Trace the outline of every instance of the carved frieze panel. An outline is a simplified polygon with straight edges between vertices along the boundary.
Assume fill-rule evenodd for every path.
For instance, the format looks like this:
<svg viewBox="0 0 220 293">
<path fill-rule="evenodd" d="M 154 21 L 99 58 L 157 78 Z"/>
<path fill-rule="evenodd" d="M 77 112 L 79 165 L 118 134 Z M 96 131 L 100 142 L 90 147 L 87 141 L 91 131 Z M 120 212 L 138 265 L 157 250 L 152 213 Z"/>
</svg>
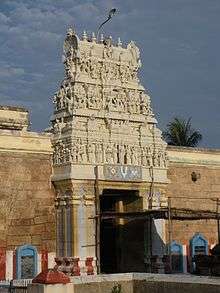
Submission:
<svg viewBox="0 0 220 293">
<path fill-rule="evenodd" d="M 159 149 L 152 146 L 154 145 L 141 147 L 129 144 L 113 142 L 109 143 L 101 141 L 87 141 L 86 139 L 78 138 L 71 141 L 59 141 L 55 143 L 53 147 L 54 149 L 53 161 L 54 165 L 60 165 L 69 163 L 73 164 L 77 164 L 81 163 L 86 164 L 118 164 L 138 166 L 144 166 L 148 167 L 153 166 L 155 167 L 166 168 L 168 159 L 166 153 L 164 149 Z"/>
<path fill-rule="evenodd" d="M 132 114 L 141 114 L 149 116 L 153 116 L 152 110 L 150 104 L 150 99 L 148 95 L 141 91 L 135 90 L 129 90 L 125 88 L 117 87 L 103 87 L 98 85 L 82 83 L 70 83 L 65 82 L 61 86 L 59 91 L 54 95 L 53 100 L 55 111 L 65 110 L 69 114 L 73 113 L 74 109 L 91 109 L 106 110 L 110 112 L 126 112 Z"/>
</svg>

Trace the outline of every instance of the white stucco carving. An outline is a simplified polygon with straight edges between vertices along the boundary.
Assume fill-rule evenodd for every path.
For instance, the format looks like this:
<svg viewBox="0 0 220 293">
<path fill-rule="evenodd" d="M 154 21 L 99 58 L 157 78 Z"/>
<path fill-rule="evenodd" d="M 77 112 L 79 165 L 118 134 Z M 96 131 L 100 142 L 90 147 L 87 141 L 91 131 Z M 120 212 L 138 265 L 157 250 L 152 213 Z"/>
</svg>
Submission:
<svg viewBox="0 0 220 293">
<path fill-rule="evenodd" d="M 156 123 L 151 106 L 150 98 L 138 80 L 138 70 L 141 65 L 139 48 L 132 41 L 126 47 L 122 47 L 121 40 L 117 45 L 113 45 L 112 38 L 104 39 L 97 43 L 94 35 L 90 40 L 85 31 L 81 40 L 71 28 L 67 34 L 64 44 L 63 60 L 65 69 L 65 78 L 53 99 L 54 107 L 54 114 L 52 118 L 52 123 L 54 136 L 52 142 L 54 150 L 53 166 L 78 165 L 128 165 L 141 166 L 145 168 L 153 167 L 163 169 L 167 168 L 166 143 L 162 140 L 160 130 L 156 128 Z"/>
</svg>

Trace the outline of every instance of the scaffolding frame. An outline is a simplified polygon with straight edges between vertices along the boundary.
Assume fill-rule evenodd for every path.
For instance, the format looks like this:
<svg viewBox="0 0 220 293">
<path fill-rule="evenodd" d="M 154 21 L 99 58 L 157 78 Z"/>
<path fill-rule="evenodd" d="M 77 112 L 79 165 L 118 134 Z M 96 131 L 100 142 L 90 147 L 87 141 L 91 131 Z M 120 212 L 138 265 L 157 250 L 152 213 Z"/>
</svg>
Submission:
<svg viewBox="0 0 220 293">
<path fill-rule="evenodd" d="M 172 256 L 171 246 L 170 245 L 173 239 L 173 232 L 172 228 L 173 224 L 173 221 L 187 221 L 210 220 L 216 220 L 217 224 L 218 243 L 220 243 L 220 213 L 219 208 L 220 202 L 220 198 L 214 197 L 216 198 L 200 197 L 168 197 L 168 204 L 166 208 L 149 209 L 144 211 L 124 212 L 107 212 L 99 213 L 96 217 L 100 220 L 105 219 L 114 220 L 112 219 L 122 218 L 130 221 L 135 220 L 150 220 L 151 223 L 153 219 L 163 219 L 168 221 L 168 253 L 170 266 L 171 266 Z M 208 200 L 216 202 L 216 211 L 198 209 L 176 208 L 172 208 L 172 199 L 181 199 L 204 200 Z M 152 251 L 150 251 L 150 255 L 152 255 Z M 152 247 L 152 242 L 149 246 Z"/>
</svg>

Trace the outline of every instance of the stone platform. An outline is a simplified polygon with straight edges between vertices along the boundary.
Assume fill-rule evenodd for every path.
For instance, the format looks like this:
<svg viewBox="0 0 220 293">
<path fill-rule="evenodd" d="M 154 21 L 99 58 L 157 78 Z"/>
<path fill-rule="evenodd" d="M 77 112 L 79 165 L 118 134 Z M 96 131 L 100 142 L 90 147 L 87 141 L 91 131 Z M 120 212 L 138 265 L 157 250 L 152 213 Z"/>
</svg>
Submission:
<svg viewBox="0 0 220 293">
<path fill-rule="evenodd" d="M 68 285 L 53 285 L 33 284 L 28 287 L 28 293 L 53 293 L 57 292 L 61 293 L 111 293 L 115 292 L 122 293 L 183 293 L 187 292 L 192 293 L 216 293 L 220 292 L 220 279 L 212 277 L 203 277 L 187 275 L 171 275 L 157 274 L 135 273 L 126 273 L 128 274 L 123 274 L 101 275 L 93 276 L 73 277 Z"/>
</svg>

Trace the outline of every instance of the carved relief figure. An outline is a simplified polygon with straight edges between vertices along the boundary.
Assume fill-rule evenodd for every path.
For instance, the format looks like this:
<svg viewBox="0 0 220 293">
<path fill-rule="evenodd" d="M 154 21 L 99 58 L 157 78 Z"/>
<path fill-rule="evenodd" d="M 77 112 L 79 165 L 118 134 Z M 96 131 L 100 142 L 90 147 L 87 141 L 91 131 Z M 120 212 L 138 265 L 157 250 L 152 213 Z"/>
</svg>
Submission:
<svg viewBox="0 0 220 293">
<path fill-rule="evenodd" d="M 53 123 L 53 133 L 56 134 L 60 133 L 61 131 L 61 126 L 60 122 L 58 118 L 56 118 Z"/>
<path fill-rule="evenodd" d="M 74 141 L 72 145 L 71 152 L 71 162 L 74 163 L 78 163 L 79 159 L 78 149 L 78 145 L 76 141 Z"/>
<path fill-rule="evenodd" d="M 113 160 L 114 164 L 117 164 L 118 162 L 118 148 L 117 144 L 113 144 L 112 153 L 113 151 Z"/>
<path fill-rule="evenodd" d="M 104 59 L 111 58 L 112 58 L 113 49 L 112 46 L 112 39 L 110 38 L 106 39 L 105 38 L 104 43 L 105 45 L 103 49 L 103 57 Z"/>
<path fill-rule="evenodd" d="M 127 111 L 127 96 L 124 90 L 121 90 L 120 93 L 120 99 L 122 107 L 122 111 Z"/>
<path fill-rule="evenodd" d="M 90 75 L 92 79 L 98 79 L 100 76 L 100 69 L 101 67 L 99 62 L 94 59 L 90 59 Z"/>
<path fill-rule="evenodd" d="M 58 110 L 59 106 L 59 99 L 57 93 L 55 93 L 53 97 L 53 102 L 55 110 Z"/>
<path fill-rule="evenodd" d="M 90 163 L 95 163 L 95 145 L 93 143 L 89 143 L 87 147 L 88 161 Z"/>
<path fill-rule="evenodd" d="M 67 36 L 64 42 L 63 51 L 65 58 L 71 58 L 72 61 L 73 59 L 74 58 L 79 58 L 79 48 L 78 46 L 79 40 L 77 36 L 72 28 L 70 28 L 69 30 L 68 28 Z"/>
<path fill-rule="evenodd" d="M 107 68 L 107 79 L 110 80 L 114 80 L 115 78 L 115 76 L 117 72 L 116 71 L 116 67 L 115 69 L 116 65 L 113 63 L 108 63 Z"/>
<path fill-rule="evenodd" d="M 127 164 L 130 165 L 132 164 L 131 155 L 131 148 L 128 144 L 126 147 L 126 152 Z"/>
<path fill-rule="evenodd" d="M 84 86 L 81 84 L 79 84 L 74 87 L 74 108 L 86 108 L 86 98 Z"/>
<path fill-rule="evenodd" d="M 142 153 L 140 147 L 138 147 L 136 148 L 137 156 L 137 164 L 140 165 L 141 165 L 142 157 Z"/>
<path fill-rule="evenodd" d="M 123 113 L 126 109 L 126 95 L 124 91 L 123 90 L 118 92 L 118 97 L 117 95 L 118 99 L 118 111 L 123 111 Z"/>
<path fill-rule="evenodd" d="M 133 65 L 140 67 L 141 66 L 140 55 L 140 51 L 139 49 L 133 41 L 131 41 L 127 46 L 127 47 L 130 51 L 132 55 L 133 58 L 131 60 Z"/>
<path fill-rule="evenodd" d="M 147 165 L 149 166 L 153 166 L 153 150 L 152 146 L 149 146 L 147 150 Z"/>
<path fill-rule="evenodd" d="M 138 159 L 136 149 L 136 147 L 132 146 L 131 149 L 131 161 L 132 165 L 138 165 Z"/>
<path fill-rule="evenodd" d="M 135 93 L 134 91 L 130 91 L 127 93 L 128 97 L 127 95 L 128 105 L 128 112 L 131 113 L 136 113 L 136 104 Z"/>
<path fill-rule="evenodd" d="M 88 75 L 90 71 L 90 63 L 88 59 L 83 59 L 85 60 L 81 60 L 80 67 L 80 73 L 86 75 Z"/>
<path fill-rule="evenodd" d="M 113 158 L 113 151 L 112 146 L 108 144 L 106 147 L 105 151 L 105 155 L 106 163 L 111 164 L 113 164 L 114 163 Z"/>
<path fill-rule="evenodd" d="M 158 166 L 161 167 L 163 166 L 163 152 L 164 151 L 160 150 L 158 152 Z"/>
<path fill-rule="evenodd" d="M 138 70 L 138 66 L 133 66 L 131 69 L 131 80 L 134 82 L 139 82 L 138 75 L 137 76 Z"/>
<path fill-rule="evenodd" d="M 81 142 L 83 141 L 79 141 L 77 144 L 78 151 L 78 155 L 79 157 L 78 161 L 82 163 L 86 163 L 87 161 L 86 149 L 86 145 L 83 143 Z"/>
<path fill-rule="evenodd" d="M 153 165 L 154 167 L 158 167 L 159 166 L 158 157 L 158 149 L 155 148 L 153 152 Z"/>
<path fill-rule="evenodd" d="M 97 98 L 96 99 L 96 103 L 97 109 L 103 109 L 103 103 L 102 90 L 100 86 L 97 86 L 96 89 L 96 94 Z"/>
<path fill-rule="evenodd" d="M 127 81 L 128 80 L 127 75 L 127 67 L 124 65 L 120 65 L 120 69 L 119 69 L 121 81 L 123 83 Z"/>
<path fill-rule="evenodd" d="M 54 151 L 53 156 L 53 163 L 54 165 L 58 165 L 59 163 L 59 158 L 58 160 L 59 156 L 58 153 L 59 155 L 59 148 L 58 144 L 57 144 L 53 146 Z"/>
<path fill-rule="evenodd" d="M 118 93 L 118 90 L 114 89 L 111 92 L 111 96 L 108 97 L 107 103 L 109 111 L 117 111 L 118 103 L 117 97 Z"/>
<path fill-rule="evenodd" d="M 95 109 L 96 107 L 96 93 L 94 87 L 92 85 L 88 85 L 86 89 L 87 89 L 87 102 L 88 108 L 90 108 Z"/>
<path fill-rule="evenodd" d="M 167 168 L 168 166 L 169 161 L 168 154 L 165 150 L 164 155 L 164 167 Z"/>
<path fill-rule="evenodd" d="M 147 166 L 148 163 L 147 158 L 148 153 L 148 149 L 146 146 L 142 148 L 142 164 L 143 166 Z"/>
<path fill-rule="evenodd" d="M 142 114 L 148 115 L 152 115 L 152 110 L 150 104 L 150 99 L 148 95 L 147 95 L 143 92 L 141 92 L 140 95 L 140 109 Z"/>
<path fill-rule="evenodd" d="M 121 164 L 125 164 L 126 160 L 125 155 L 126 154 L 125 151 L 125 146 L 122 144 L 120 144 L 119 147 L 119 163 Z"/>
<path fill-rule="evenodd" d="M 69 147 L 70 146 L 66 147 L 66 163 L 72 162 L 71 161 L 71 151 Z"/>
<path fill-rule="evenodd" d="M 96 146 L 95 150 L 96 158 L 97 163 L 102 163 L 103 161 L 103 150 L 102 145 L 101 143 L 97 143 Z"/>
</svg>

